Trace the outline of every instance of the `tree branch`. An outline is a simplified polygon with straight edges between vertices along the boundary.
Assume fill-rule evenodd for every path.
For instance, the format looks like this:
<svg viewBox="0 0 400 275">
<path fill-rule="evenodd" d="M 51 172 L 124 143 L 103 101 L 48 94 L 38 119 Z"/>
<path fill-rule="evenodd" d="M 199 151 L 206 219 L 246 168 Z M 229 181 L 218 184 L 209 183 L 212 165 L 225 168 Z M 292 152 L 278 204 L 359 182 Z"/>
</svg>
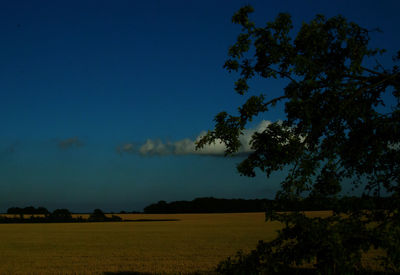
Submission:
<svg viewBox="0 0 400 275">
<path fill-rule="evenodd" d="M 379 75 L 383 75 L 383 73 L 372 70 L 361 66 L 360 68 L 363 70 L 373 74 Z"/>
<path fill-rule="evenodd" d="M 275 104 L 279 101 L 286 98 L 290 98 L 288 96 L 284 95 L 285 96 L 281 96 L 273 99 L 269 101 L 264 104 L 266 106 L 273 104 Z"/>
<path fill-rule="evenodd" d="M 284 72 L 279 71 L 269 67 L 268 69 L 271 70 L 271 71 L 281 75 L 282 76 L 283 76 L 289 79 L 297 84 L 298 84 L 298 82 L 288 74 Z"/>
</svg>

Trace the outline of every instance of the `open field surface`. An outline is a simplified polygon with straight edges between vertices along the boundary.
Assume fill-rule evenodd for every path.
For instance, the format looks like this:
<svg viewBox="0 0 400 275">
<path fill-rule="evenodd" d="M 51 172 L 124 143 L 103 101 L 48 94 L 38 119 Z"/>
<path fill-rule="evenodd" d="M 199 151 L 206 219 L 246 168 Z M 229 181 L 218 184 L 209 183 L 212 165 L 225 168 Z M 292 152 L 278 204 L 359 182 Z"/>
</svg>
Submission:
<svg viewBox="0 0 400 275">
<path fill-rule="evenodd" d="M 276 230 L 281 226 L 277 223 L 265 223 L 264 218 L 264 213 L 242 213 L 240 214 L 170 214 L 166 215 L 146 214 L 118 214 L 124 219 L 176 219 L 180 221 L 157 222 L 129 222 L 87 223 L 31 224 L 0 224 L 0 274 L 101 274 L 105 272 L 120 272 L 124 271 L 158 273 L 185 273 L 213 269 L 219 262 L 227 257 L 235 254 L 238 249 L 248 250 L 254 249 L 259 239 L 270 240 L 275 236 Z"/>
<path fill-rule="evenodd" d="M 264 213 L 235 213 L 233 214 L 118 214 L 122 219 L 137 220 L 147 220 L 174 219 L 178 221 L 111 222 L 74 223 L 4 224 L 0 224 L 0 274 L 103 274 L 109 272 L 114 275 L 120 272 L 134 272 L 166 274 L 183 274 L 192 272 L 213 270 L 219 262 L 229 256 L 233 256 L 239 249 L 246 251 L 253 250 L 260 239 L 267 241 L 273 239 L 280 227 L 279 223 L 264 222 Z M 306 212 L 309 217 L 322 217 L 330 215 L 330 211 Z M 364 264 L 369 266 L 371 257 L 379 255 L 378 251 L 371 251 L 364 259 Z M 89 214 L 76 214 L 72 215 L 87 218 Z"/>
</svg>

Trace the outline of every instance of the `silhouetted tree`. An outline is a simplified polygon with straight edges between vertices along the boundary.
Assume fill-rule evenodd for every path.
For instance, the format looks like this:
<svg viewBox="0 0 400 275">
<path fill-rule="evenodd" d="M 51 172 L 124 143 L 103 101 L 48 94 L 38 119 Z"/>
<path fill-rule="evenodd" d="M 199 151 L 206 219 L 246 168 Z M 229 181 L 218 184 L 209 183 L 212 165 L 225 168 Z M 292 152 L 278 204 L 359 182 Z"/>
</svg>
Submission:
<svg viewBox="0 0 400 275">
<path fill-rule="evenodd" d="M 44 207 L 38 207 L 36 211 L 36 214 L 42 214 L 46 216 L 46 217 L 51 213 Z"/>
<path fill-rule="evenodd" d="M 71 212 L 67 209 L 55 209 L 51 214 L 49 218 L 51 219 L 58 220 L 66 220 L 64 221 L 72 220 L 72 216 Z"/>
<path fill-rule="evenodd" d="M 104 213 L 101 209 L 95 209 L 91 215 L 89 216 L 89 220 L 94 221 L 105 221 L 106 219 L 106 217 Z"/>
<path fill-rule="evenodd" d="M 36 209 L 32 206 L 27 206 L 29 207 L 25 207 L 23 210 L 23 213 L 25 214 L 29 214 L 33 215 L 31 214 L 36 214 Z"/>
<path fill-rule="evenodd" d="M 230 115 L 222 111 L 215 118 L 215 128 L 207 133 L 197 144 L 198 148 L 219 141 L 225 142 L 227 156 L 237 152 L 241 144 L 239 138 L 248 123 L 255 118 L 259 118 L 277 104 L 282 105 L 287 116 L 285 120 L 268 124 L 266 129 L 253 135 L 251 142 L 252 153 L 236 167 L 241 175 L 254 177 L 258 168 L 268 176 L 273 172 L 288 168 L 288 174 L 281 184 L 281 189 L 276 195 L 277 201 L 292 202 L 295 207 L 309 195 L 318 201 L 337 198 L 345 182 L 375 197 L 371 202 L 371 211 L 363 211 L 350 205 L 344 214 L 339 206 L 329 218 L 309 218 L 299 211 L 284 214 L 269 210 L 266 215 L 267 219 L 281 221 L 285 226 L 274 241 L 260 243 L 254 252 L 220 264 L 220 271 L 233 274 L 247 264 L 246 274 L 264 272 L 282 272 L 290 266 L 316 261 L 314 265 L 321 274 L 349 274 L 362 270 L 361 255 L 372 247 L 381 249 L 384 253 L 384 262 L 386 269 L 400 269 L 400 107 L 400 75 L 398 65 L 386 69 L 378 63 L 375 67 L 366 67 L 367 61 L 384 51 L 369 48 L 369 31 L 340 16 L 327 19 L 320 14 L 308 24 L 303 23 L 296 36 L 292 35 L 292 22 L 289 14 L 279 14 L 273 22 L 269 22 L 263 27 L 258 27 L 247 16 L 254 10 L 248 5 L 238 11 L 232 18 L 233 22 L 242 26 L 242 32 L 235 43 L 229 50 L 229 57 L 224 66 L 228 71 L 237 73 L 239 77 L 235 84 L 235 91 L 242 95 L 249 93 L 249 81 L 262 78 L 282 79 L 286 85 L 281 95 L 271 98 L 264 94 L 251 95 L 239 109 L 238 115 Z M 376 203 L 384 193 L 390 198 L 384 212 Z M 392 106 L 384 106 L 384 100 L 389 93 L 395 99 Z M 400 60 L 400 51 L 394 61 Z"/>
</svg>

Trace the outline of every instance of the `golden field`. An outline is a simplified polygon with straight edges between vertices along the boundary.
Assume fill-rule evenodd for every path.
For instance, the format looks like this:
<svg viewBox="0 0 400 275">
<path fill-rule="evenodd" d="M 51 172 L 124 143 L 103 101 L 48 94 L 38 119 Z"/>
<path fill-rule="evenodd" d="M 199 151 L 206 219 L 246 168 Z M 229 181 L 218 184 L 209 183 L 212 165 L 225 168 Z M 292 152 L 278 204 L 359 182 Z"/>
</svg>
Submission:
<svg viewBox="0 0 400 275">
<path fill-rule="evenodd" d="M 180 221 L 121 222 L 79 223 L 32 224 L 0 224 L 0 274 L 101 274 L 105 272 L 138 272 L 172 274 L 211 270 L 222 260 L 233 255 L 240 249 L 247 251 L 254 249 L 259 239 L 270 240 L 275 236 L 276 230 L 281 226 L 277 223 L 268 223 L 264 221 L 264 213 L 243 213 L 239 214 L 167 214 L 162 215 L 150 214 L 117 214 L 124 219 L 177 219 Z"/>
</svg>

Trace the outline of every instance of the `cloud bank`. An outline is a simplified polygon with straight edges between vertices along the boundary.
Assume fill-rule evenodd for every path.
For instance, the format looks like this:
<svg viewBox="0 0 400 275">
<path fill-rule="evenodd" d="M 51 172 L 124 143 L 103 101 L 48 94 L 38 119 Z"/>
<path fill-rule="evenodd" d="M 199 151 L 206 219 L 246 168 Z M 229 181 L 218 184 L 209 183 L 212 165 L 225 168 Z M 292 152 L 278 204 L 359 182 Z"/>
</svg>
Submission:
<svg viewBox="0 0 400 275">
<path fill-rule="evenodd" d="M 124 153 L 135 153 L 135 147 L 133 143 L 124 143 L 124 144 L 117 146 L 116 149 L 117 153 L 121 155 Z"/>
<path fill-rule="evenodd" d="M 156 156 L 179 155 L 192 155 L 223 156 L 226 149 L 225 144 L 218 140 L 216 140 L 215 144 L 206 145 L 201 149 L 195 151 L 196 143 L 199 139 L 207 133 L 203 130 L 194 140 L 187 138 L 173 142 L 164 142 L 158 139 L 147 139 L 145 143 L 135 146 L 134 143 L 127 143 L 117 146 L 116 151 L 120 154 L 126 153 L 137 154 L 144 156 Z M 252 152 L 250 142 L 252 135 L 256 132 L 263 132 L 270 123 L 269 121 L 261 121 L 256 127 L 249 129 L 243 131 L 243 135 L 240 136 L 240 140 L 242 145 L 237 153 L 238 154 L 244 154 Z"/>
</svg>

